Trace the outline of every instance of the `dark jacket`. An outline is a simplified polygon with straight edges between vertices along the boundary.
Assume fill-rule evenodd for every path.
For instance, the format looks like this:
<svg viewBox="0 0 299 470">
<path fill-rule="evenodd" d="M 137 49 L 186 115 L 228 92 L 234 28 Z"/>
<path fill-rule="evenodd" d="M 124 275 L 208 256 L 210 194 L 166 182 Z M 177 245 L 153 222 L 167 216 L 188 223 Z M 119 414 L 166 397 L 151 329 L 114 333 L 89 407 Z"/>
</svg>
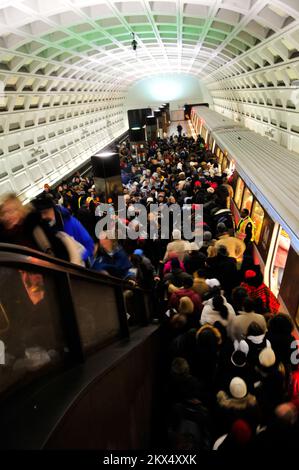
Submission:
<svg viewBox="0 0 299 470">
<path fill-rule="evenodd" d="M 94 213 L 86 207 L 81 207 L 78 211 L 77 216 L 76 216 L 79 221 L 87 231 L 92 238 L 92 239 L 96 239 L 95 230 L 96 223 L 97 219 Z"/>
<path fill-rule="evenodd" d="M 235 259 L 227 256 L 218 255 L 214 257 L 207 258 L 206 262 L 209 267 L 208 274 L 207 274 L 209 278 L 214 278 L 218 279 L 221 285 L 225 292 L 226 296 L 231 294 L 233 288 L 237 286 L 239 282 L 238 279 L 238 273 Z"/>
<path fill-rule="evenodd" d="M 168 273 L 164 275 L 163 279 L 164 283 L 168 282 L 176 287 L 182 287 L 184 283 L 184 281 L 187 275 L 181 268 L 177 268 L 179 269 L 174 269 L 173 271 Z"/>
<path fill-rule="evenodd" d="M 106 271 L 112 276 L 124 279 L 128 276 L 130 268 L 132 267 L 132 265 L 128 258 L 127 254 L 125 252 L 122 248 L 118 246 L 114 251 L 110 254 L 103 250 L 101 250 L 91 266 L 93 270 L 100 271 Z"/>
</svg>

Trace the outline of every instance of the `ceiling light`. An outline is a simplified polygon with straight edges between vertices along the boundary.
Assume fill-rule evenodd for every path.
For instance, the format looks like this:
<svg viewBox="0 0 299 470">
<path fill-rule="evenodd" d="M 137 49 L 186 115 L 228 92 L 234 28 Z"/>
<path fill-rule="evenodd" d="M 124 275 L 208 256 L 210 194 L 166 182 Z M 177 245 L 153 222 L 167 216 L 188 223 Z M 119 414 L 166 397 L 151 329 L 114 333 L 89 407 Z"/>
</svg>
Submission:
<svg viewBox="0 0 299 470">
<path fill-rule="evenodd" d="M 96 157 L 105 158 L 115 155 L 117 154 L 114 152 L 103 152 L 95 155 Z"/>
</svg>

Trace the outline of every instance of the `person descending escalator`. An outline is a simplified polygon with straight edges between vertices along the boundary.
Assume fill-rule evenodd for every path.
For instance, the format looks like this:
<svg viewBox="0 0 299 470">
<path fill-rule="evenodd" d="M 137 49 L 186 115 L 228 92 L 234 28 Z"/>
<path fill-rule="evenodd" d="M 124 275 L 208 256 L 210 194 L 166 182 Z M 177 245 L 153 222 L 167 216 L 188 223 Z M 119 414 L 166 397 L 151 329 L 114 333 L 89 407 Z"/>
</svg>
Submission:
<svg viewBox="0 0 299 470">
<path fill-rule="evenodd" d="M 0 202 L 0 242 L 23 246 L 29 248 L 37 250 L 52 256 L 79 264 L 81 264 L 81 258 L 76 253 L 77 245 L 70 237 L 65 243 L 65 239 L 61 239 L 59 231 L 53 231 L 45 222 L 31 204 L 23 205 L 19 199 L 15 194 L 11 193 L 3 196 Z M 51 204 L 54 204 L 52 198 L 50 198 Z"/>
<path fill-rule="evenodd" d="M 129 272 L 132 268 L 132 264 L 123 248 L 119 245 L 117 240 L 114 238 L 108 236 L 110 236 L 109 232 L 101 232 L 100 237 L 97 249 L 93 263 L 91 267 L 93 269 L 104 274 L 114 276 L 123 279 L 135 278 L 137 276 Z"/>
<path fill-rule="evenodd" d="M 81 245 L 82 253 L 82 259 L 85 263 L 93 258 L 94 242 L 86 230 L 79 221 L 75 217 L 71 216 L 70 212 L 65 208 L 61 206 L 55 205 L 52 199 L 45 197 L 38 197 L 33 201 L 33 205 L 40 214 L 41 218 L 47 225 L 49 230 L 55 233 L 60 232 L 61 239 L 68 241 L 68 240 L 64 235 L 62 238 L 62 234 L 66 234 Z"/>
</svg>

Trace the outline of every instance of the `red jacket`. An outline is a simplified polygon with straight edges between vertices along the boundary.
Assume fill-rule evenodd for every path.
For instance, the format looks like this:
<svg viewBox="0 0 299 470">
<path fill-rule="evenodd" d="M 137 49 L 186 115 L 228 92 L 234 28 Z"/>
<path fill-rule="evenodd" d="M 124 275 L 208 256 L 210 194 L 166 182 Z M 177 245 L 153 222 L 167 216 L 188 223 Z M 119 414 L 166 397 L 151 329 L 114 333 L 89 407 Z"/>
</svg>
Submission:
<svg viewBox="0 0 299 470">
<path fill-rule="evenodd" d="M 280 310 L 280 304 L 270 289 L 263 283 L 258 287 L 254 287 L 249 285 L 245 282 L 241 282 L 241 287 L 245 288 L 248 292 L 248 296 L 253 300 L 260 298 L 262 301 L 264 307 L 267 312 L 276 313 Z"/>
</svg>

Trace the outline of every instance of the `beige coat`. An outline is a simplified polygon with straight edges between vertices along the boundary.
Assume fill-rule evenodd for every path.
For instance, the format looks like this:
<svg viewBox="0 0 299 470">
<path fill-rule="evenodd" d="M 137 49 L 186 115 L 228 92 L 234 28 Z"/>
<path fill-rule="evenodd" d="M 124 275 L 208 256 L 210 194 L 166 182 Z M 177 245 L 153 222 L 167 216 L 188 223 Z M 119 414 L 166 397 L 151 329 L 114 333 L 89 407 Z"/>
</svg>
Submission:
<svg viewBox="0 0 299 470">
<path fill-rule="evenodd" d="M 226 247 L 228 251 L 229 256 L 234 258 L 239 261 L 241 261 L 246 247 L 245 243 L 241 240 L 235 237 L 233 237 L 227 234 L 225 234 L 220 236 L 218 240 L 216 241 L 215 246 L 216 249 L 221 245 Z"/>
<path fill-rule="evenodd" d="M 258 314 L 253 312 L 248 313 L 244 312 L 240 312 L 239 315 L 234 318 L 233 319 L 230 325 L 228 333 L 231 339 L 233 340 L 237 339 L 238 341 L 245 337 L 246 337 L 247 331 L 249 326 L 252 322 L 256 322 L 263 330 L 263 334 L 266 333 L 267 327 L 266 321 L 263 315 Z"/>
</svg>

